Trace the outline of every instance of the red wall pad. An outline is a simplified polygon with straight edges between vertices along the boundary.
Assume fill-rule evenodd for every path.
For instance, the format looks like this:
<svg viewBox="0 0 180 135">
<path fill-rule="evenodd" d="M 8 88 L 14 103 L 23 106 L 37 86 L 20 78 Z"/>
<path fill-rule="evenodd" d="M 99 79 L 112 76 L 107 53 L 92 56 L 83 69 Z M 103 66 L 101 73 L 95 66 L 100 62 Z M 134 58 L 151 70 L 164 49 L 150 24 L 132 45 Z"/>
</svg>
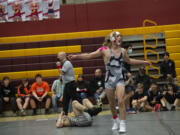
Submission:
<svg viewBox="0 0 180 135">
<path fill-rule="evenodd" d="M 36 22 L 11 23 L 0 23 L 0 37 L 12 36 L 25 35 L 47 34 L 54 33 L 60 33 L 73 32 L 93 30 L 98 30 L 118 28 L 137 27 L 142 26 L 143 19 L 148 19 L 156 21 L 160 25 L 176 24 L 180 23 L 180 19 L 179 15 L 180 11 L 179 4 L 180 6 L 180 0 L 123 0 L 119 1 L 112 2 L 94 3 L 74 5 L 65 5 L 61 6 L 61 18 L 57 20 L 48 20 Z"/>
</svg>

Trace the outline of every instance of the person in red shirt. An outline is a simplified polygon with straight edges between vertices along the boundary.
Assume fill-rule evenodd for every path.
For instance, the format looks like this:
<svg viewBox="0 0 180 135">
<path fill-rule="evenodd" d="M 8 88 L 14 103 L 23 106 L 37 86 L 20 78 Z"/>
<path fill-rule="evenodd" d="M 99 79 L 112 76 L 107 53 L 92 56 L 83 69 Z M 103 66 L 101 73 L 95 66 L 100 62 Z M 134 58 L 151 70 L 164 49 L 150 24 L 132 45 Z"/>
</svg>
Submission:
<svg viewBox="0 0 180 135">
<path fill-rule="evenodd" d="M 51 98 L 48 94 L 48 93 L 50 89 L 50 88 L 47 82 L 43 81 L 42 78 L 41 74 L 37 74 L 35 78 L 36 80 L 37 81 L 33 83 L 31 87 L 32 97 L 30 101 L 31 106 L 33 110 L 33 115 L 36 115 L 36 104 L 39 102 L 45 102 L 45 114 L 49 114 L 49 110 L 51 102 Z"/>
<path fill-rule="evenodd" d="M 17 92 L 18 98 L 16 99 L 17 105 L 20 110 L 22 116 L 25 116 L 26 114 L 25 110 L 26 110 L 29 104 L 30 98 L 30 87 L 29 83 L 27 79 L 23 79 L 22 82 L 18 87 Z"/>
</svg>

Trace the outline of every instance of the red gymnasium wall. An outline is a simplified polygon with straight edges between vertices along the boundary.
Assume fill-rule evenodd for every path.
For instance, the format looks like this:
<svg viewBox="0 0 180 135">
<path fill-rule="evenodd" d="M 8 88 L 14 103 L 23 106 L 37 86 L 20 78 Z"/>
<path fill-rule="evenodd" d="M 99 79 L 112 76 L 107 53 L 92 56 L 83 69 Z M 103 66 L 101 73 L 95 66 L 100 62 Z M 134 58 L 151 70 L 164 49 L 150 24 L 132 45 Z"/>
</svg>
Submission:
<svg viewBox="0 0 180 135">
<path fill-rule="evenodd" d="M 8 36 L 29 35 L 41 34 L 58 33 L 74 32 L 81 31 L 98 30 L 118 28 L 137 27 L 142 26 L 143 19 L 150 19 L 156 21 L 159 25 L 176 24 L 180 23 L 180 0 L 123 0 L 119 1 L 112 2 L 94 3 L 74 5 L 65 5 L 61 6 L 61 18 L 57 20 L 48 20 L 36 22 L 31 22 L 9 23 L 0 23 L 0 37 Z"/>
</svg>

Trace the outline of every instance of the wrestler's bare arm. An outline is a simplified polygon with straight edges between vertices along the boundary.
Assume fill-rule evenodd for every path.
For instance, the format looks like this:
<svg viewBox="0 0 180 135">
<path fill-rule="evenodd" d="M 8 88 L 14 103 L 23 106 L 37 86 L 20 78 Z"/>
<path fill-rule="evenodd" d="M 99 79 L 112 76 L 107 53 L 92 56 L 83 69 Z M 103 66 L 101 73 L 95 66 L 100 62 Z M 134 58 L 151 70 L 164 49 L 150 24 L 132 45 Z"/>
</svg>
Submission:
<svg viewBox="0 0 180 135">
<path fill-rule="evenodd" d="M 99 57 L 103 55 L 103 54 L 99 49 L 95 51 L 90 53 L 86 53 L 75 55 L 69 55 L 68 58 L 71 59 L 91 59 Z"/>
<path fill-rule="evenodd" d="M 128 63 L 132 65 L 138 65 L 139 64 L 147 66 L 152 64 L 151 63 L 147 61 L 134 59 L 129 58 L 129 56 L 126 50 L 122 48 L 122 51 L 124 56 L 124 60 Z"/>
</svg>

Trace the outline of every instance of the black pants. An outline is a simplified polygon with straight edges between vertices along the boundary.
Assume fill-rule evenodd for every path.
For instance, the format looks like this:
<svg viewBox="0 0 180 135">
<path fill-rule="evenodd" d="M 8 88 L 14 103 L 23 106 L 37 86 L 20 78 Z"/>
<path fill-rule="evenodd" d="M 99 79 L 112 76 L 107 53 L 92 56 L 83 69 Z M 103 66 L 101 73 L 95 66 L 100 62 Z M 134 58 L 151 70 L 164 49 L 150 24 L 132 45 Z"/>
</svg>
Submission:
<svg viewBox="0 0 180 135">
<path fill-rule="evenodd" d="M 65 85 L 63 93 L 63 110 L 67 116 L 68 112 L 68 109 L 70 100 L 71 98 L 73 102 L 73 100 L 78 100 L 77 96 L 76 95 L 76 85 L 75 81 L 71 81 L 73 82 L 70 82 L 66 84 Z"/>
<path fill-rule="evenodd" d="M 1 97 L 0 99 L 0 114 L 2 113 L 3 105 L 3 101 Z"/>
<path fill-rule="evenodd" d="M 164 96 L 167 101 L 171 104 L 173 104 L 175 100 L 175 96 L 173 95 L 169 95 L 171 94 L 166 93 L 166 95 Z"/>
<path fill-rule="evenodd" d="M 12 111 L 15 113 L 17 111 L 16 98 L 14 97 L 9 97 L 9 102 L 5 102 L 2 97 L 1 99 L 0 97 L 0 113 L 2 113 L 3 109 L 3 103 L 10 103 Z"/>
</svg>

